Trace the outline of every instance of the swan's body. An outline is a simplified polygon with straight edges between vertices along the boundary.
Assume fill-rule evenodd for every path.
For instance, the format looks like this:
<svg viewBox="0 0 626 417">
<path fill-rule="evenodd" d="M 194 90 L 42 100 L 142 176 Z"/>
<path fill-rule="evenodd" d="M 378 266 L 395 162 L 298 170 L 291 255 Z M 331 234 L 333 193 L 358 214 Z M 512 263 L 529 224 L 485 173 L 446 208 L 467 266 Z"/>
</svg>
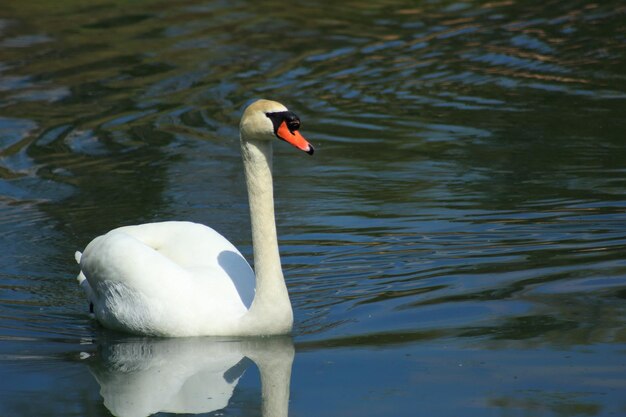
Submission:
<svg viewBox="0 0 626 417">
<path fill-rule="evenodd" d="M 279 103 L 260 99 L 249 106 L 243 114 L 240 126 L 241 145 L 250 205 L 252 232 L 256 275 L 238 250 L 225 238 L 208 226 L 187 222 L 167 222 L 121 227 L 96 238 L 76 258 L 80 265 L 79 283 L 86 293 L 98 321 L 106 327 L 138 334 L 166 336 L 229 335 L 263 335 L 288 333 L 292 327 L 293 315 L 280 263 L 274 216 L 272 176 L 272 139 L 278 137 L 312 155 L 313 149 L 299 133 L 299 119 Z"/>
</svg>

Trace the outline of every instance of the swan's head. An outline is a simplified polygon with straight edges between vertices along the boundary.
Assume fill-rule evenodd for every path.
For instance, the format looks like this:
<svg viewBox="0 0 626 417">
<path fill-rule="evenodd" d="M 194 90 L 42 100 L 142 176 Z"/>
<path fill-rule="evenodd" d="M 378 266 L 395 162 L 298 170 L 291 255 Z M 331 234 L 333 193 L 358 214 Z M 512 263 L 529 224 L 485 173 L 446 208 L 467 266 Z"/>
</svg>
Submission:
<svg viewBox="0 0 626 417">
<path fill-rule="evenodd" d="M 268 100 L 261 99 L 254 102 L 247 107 L 244 112 L 240 124 L 240 134 L 242 140 L 271 140 L 278 138 L 287 142 L 310 155 L 314 154 L 314 147 L 299 133 L 300 123 L 300 119 L 296 114 L 290 111 L 283 105 L 277 102 Z"/>
</svg>

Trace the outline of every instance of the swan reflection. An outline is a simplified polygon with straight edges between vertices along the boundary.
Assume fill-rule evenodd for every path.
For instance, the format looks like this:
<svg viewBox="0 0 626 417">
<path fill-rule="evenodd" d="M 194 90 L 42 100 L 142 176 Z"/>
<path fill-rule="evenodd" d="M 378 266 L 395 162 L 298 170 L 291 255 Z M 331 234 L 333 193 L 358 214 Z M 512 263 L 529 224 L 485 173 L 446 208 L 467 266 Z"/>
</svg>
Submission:
<svg viewBox="0 0 626 417">
<path fill-rule="evenodd" d="M 261 376 L 263 417 L 279 417 L 288 415 L 289 388 L 294 351 L 291 337 L 272 337 L 266 338 L 224 339 L 206 338 L 162 339 L 144 338 L 121 339 L 100 342 L 97 354 L 89 359 L 89 367 L 100 386 L 105 405 L 113 415 L 120 417 L 142 417 L 162 412 L 197 414 L 209 412 L 226 408 L 237 384 L 246 369 L 255 362 Z"/>
</svg>

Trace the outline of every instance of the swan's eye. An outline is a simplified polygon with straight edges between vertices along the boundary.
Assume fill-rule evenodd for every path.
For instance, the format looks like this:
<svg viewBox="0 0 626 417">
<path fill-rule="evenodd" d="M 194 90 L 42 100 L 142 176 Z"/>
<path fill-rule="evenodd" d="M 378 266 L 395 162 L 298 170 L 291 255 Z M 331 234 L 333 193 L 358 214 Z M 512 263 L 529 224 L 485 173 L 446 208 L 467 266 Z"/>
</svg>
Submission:
<svg viewBox="0 0 626 417">
<path fill-rule="evenodd" d="M 289 120 L 287 122 L 287 126 L 291 132 L 298 130 L 300 127 L 300 121 L 296 118 L 297 119 Z"/>
<path fill-rule="evenodd" d="M 294 113 L 290 111 L 286 111 L 282 112 L 278 112 L 266 113 L 266 115 L 272 122 L 274 126 L 275 133 L 283 122 L 286 124 L 288 129 L 292 133 L 300 128 L 301 123 L 299 117 Z"/>
</svg>

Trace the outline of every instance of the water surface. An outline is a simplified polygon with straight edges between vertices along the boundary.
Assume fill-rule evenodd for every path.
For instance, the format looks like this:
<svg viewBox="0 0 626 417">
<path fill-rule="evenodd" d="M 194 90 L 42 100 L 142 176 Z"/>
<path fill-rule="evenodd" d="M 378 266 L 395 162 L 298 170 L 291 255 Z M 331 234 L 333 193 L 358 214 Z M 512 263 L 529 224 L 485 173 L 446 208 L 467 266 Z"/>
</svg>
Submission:
<svg viewBox="0 0 626 417">
<path fill-rule="evenodd" d="M 89 1 L 7 2 L 0 5 L 0 323 L 0 415 L 147 415 L 160 411 L 249 416 L 288 413 L 280 392 L 290 390 L 289 415 L 459 415 L 607 416 L 625 414 L 626 182 L 626 9 L 620 2 L 532 1 L 225 2 Z M 275 190 L 281 254 L 296 318 L 293 338 L 279 341 L 211 340 L 160 341 L 112 334 L 90 321 L 86 303 L 76 284 L 73 253 L 99 234 L 120 225 L 174 219 L 207 223 L 229 238 L 251 260 L 249 222 L 236 128 L 244 104 L 260 96 L 284 102 L 303 119 L 303 132 L 318 150 L 312 158 L 278 142 L 275 147 Z M 263 404 L 261 382 L 278 366 L 261 352 L 295 356 L 287 387 L 266 394 L 275 401 Z M 190 372 L 170 373 L 156 386 L 151 371 L 165 375 L 168 362 Z"/>
</svg>

